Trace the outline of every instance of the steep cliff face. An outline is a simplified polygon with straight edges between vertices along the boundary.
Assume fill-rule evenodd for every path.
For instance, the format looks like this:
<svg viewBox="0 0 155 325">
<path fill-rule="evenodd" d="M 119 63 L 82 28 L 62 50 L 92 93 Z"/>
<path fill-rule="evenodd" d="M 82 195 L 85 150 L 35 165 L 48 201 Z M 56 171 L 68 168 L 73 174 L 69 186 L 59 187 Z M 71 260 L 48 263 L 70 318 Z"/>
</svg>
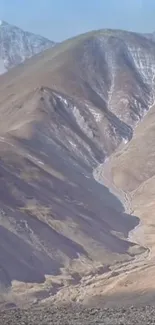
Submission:
<svg viewBox="0 0 155 325">
<path fill-rule="evenodd" d="M 51 41 L 43 37 L 27 32 L 26 32 L 19 28 L 15 26 L 9 24 L 3 21 L 0 21 L 0 72 L 1 74 L 5 72 L 9 69 L 21 63 L 26 59 L 43 51 L 54 46 L 54 42 Z"/>
</svg>

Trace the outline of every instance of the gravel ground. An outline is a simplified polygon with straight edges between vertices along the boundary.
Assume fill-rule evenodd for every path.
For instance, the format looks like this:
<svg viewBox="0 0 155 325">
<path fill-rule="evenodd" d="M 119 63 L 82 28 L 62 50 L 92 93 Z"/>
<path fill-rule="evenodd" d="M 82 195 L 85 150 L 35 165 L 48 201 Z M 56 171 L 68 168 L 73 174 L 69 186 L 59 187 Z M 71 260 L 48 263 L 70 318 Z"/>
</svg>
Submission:
<svg viewBox="0 0 155 325">
<path fill-rule="evenodd" d="M 49 306 L 44 308 L 38 308 L 26 310 L 13 310 L 5 311 L 0 313 L 0 324 L 6 325 L 19 325 L 17 324 L 26 325 L 64 325 L 93 325 L 97 324 L 116 325 L 146 325 L 155 324 L 155 307 L 150 306 L 137 308 L 136 307 L 113 309 L 105 309 L 87 308 L 85 309 L 81 307 L 62 307 L 64 308 L 49 307 Z"/>
</svg>

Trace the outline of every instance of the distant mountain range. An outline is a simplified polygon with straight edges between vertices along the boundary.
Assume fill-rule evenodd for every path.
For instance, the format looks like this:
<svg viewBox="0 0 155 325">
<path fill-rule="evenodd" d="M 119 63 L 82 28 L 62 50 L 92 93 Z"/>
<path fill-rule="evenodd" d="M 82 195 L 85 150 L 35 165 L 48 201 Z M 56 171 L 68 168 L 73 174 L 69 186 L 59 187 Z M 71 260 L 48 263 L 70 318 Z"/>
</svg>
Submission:
<svg viewBox="0 0 155 325">
<path fill-rule="evenodd" d="M 24 31 L 21 29 L 15 26 L 11 25 L 4 21 L 0 21 L 0 74 L 4 73 L 5 72 L 9 69 L 21 63 L 26 59 L 47 49 L 53 47 L 55 43 L 45 38 L 35 34 Z"/>
</svg>

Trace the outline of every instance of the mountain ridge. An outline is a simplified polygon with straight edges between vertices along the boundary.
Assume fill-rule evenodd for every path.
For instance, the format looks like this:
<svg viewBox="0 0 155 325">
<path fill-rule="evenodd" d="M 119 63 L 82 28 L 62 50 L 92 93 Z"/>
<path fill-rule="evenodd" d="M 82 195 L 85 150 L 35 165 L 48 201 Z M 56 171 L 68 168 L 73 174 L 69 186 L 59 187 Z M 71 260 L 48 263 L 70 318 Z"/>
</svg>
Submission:
<svg viewBox="0 0 155 325">
<path fill-rule="evenodd" d="M 23 62 L 27 59 L 34 55 L 35 55 L 49 48 L 53 47 L 55 43 L 45 38 L 38 35 L 36 35 L 32 33 L 23 31 L 23 30 L 16 26 L 10 24 L 2 20 L 1 19 L 0 28 L 0 72 L 1 74 Z"/>
<path fill-rule="evenodd" d="M 116 284 L 121 291 L 121 281 L 137 269 L 144 260 L 149 249 L 141 242 L 131 242 L 129 234 L 139 223 L 138 216 L 126 214 L 124 207 L 106 184 L 101 185 L 94 180 L 93 171 L 120 148 L 132 140 L 137 129 L 154 102 L 155 44 L 144 37 L 130 32 L 100 31 L 69 40 L 28 60 L 22 65 L 10 70 L 7 74 L 0 76 L 0 113 L 2 117 L 0 128 L 0 176 L 4 184 L 0 188 L 0 203 L 2 208 L 0 222 L 4 249 L 0 249 L 2 265 L 1 281 L 5 282 L 7 286 L 33 282 L 35 277 L 39 289 L 42 281 L 46 287 L 49 278 L 59 281 L 58 292 L 51 298 L 60 301 L 62 296 L 67 301 L 68 291 L 72 293 L 70 299 L 87 302 L 90 294 L 96 297 L 98 292 L 102 297 L 107 292 L 114 292 Z M 21 246 L 22 264 L 16 251 L 17 245 Z M 7 241 L 7 255 L 11 265 L 9 271 L 5 251 Z M 83 295 L 83 280 L 87 294 Z M 92 280 L 97 288 L 93 291 Z M 31 284 L 36 291 L 36 284 Z M 124 283 L 123 290 L 127 290 Z"/>
</svg>

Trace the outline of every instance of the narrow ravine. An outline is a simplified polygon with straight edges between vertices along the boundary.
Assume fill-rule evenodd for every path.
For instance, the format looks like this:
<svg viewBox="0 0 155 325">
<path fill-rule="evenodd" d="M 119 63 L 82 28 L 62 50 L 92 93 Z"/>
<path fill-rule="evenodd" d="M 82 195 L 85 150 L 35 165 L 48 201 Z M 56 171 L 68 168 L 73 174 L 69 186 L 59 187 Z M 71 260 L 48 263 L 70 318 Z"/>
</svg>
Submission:
<svg viewBox="0 0 155 325">
<path fill-rule="evenodd" d="M 128 193 L 119 188 L 117 188 L 113 181 L 111 173 L 111 166 L 110 168 L 111 162 L 110 164 L 111 156 L 109 159 L 108 157 L 104 163 L 99 165 L 95 170 L 94 168 L 93 175 L 94 179 L 102 185 L 106 186 L 112 194 L 116 196 L 122 204 L 124 208 L 124 212 L 128 214 L 132 215 L 133 211 L 131 202 L 131 198 L 130 193 Z M 148 247 L 144 247 L 143 242 L 138 240 L 136 235 L 140 228 L 141 228 L 142 224 L 141 220 L 139 218 L 139 224 L 133 229 L 129 232 L 127 240 L 134 243 L 140 247 L 142 247 L 146 250 L 142 254 L 135 256 L 134 261 L 134 263 L 140 262 L 140 266 L 144 260 L 150 260 L 150 250 Z M 131 262 L 132 261 L 128 262 L 131 263 Z"/>
<path fill-rule="evenodd" d="M 94 179 L 101 184 L 107 187 L 111 193 L 117 197 L 122 204 L 124 208 L 125 213 L 130 214 L 131 214 L 132 210 L 130 197 L 129 194 L 118 188 L 117 188 L 113 182 L 111 174 L 110 165 L 110 161 L 108 158 L 105 163 L 99 165 L 93 172 Z"/>
</svg>

